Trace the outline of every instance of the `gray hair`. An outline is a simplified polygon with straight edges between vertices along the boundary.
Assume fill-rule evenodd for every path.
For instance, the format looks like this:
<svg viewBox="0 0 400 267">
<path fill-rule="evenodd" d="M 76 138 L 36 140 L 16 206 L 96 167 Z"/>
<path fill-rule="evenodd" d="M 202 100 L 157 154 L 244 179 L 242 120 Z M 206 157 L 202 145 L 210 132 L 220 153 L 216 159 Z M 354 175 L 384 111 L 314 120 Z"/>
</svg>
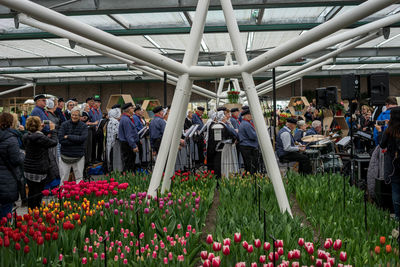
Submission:
<svg viewBox="0 0 400 267">
<path fill-rule="evenodd" d="M 76 106 L 71 110 L 71 114 L 74 112 L 78 111 L 80 116 L 82 115 L 82 113 L 81 109 L 77 106 Z"/>
<path fill-rule="evenodd" d="M 315 128 L 321 126 L 321 121 L 317 120 L 314 120 L 312 123 L 312 127 Z"/>
<path fill-rule="evenodd" d="M 300 127 L 306 124 L 307 123 L 303 120 L 299 120 L 297 123 L 297 126 Z"/>
</svg>

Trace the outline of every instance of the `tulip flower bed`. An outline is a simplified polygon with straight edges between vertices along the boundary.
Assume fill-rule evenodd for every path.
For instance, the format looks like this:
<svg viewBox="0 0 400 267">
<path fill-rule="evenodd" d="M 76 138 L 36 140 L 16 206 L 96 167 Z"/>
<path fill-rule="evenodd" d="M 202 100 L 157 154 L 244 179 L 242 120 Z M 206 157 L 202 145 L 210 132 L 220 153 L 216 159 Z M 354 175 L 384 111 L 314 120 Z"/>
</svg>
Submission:
<svg viewBox="0 0 400 267">
<path fill-rule="evenodd" d="M 391 246 L 397 246 L 397 241 L 391 237 L 392 230 L 398 227 L 394 220 L 390 218 L 389 213 L 378 208 L 374 205 L 367 203 L 368 226 L 368 230 L 365 229 L 364 218 L 364 192 L 358 188 L 353 186 L 349 186 L 347 179 L 346 184 L 346 198 L 345 209 L 343 203 L 343 177 L 339 175 L 322 175 L 303 177 L 293 174 L 289 176 L 289 191 L 295 193 L 298 202 L 301 208 L 306 214 L 312 226 L 319 229 L 321 236 L 342 238 L 349 256 L 349 260 L 357 266 L 361 266 L 378 264 L 389 263 L 394 265 L 399 259 L 398 253 L 393 253 Z M 382 243 L 379 242 L 381 236 L 389 237 L 387 241 Z M 380 245 L 382 245 L 382 251 L 380 251 Z M 386 245 L 390 246 L 386 251 Z"/>
</svg>

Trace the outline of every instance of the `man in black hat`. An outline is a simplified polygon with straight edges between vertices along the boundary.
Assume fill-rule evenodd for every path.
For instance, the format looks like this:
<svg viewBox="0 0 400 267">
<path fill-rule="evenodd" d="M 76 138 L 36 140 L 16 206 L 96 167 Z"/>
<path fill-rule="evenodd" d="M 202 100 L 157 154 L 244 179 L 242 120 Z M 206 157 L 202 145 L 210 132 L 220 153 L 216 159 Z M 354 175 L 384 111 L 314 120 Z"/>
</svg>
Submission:
<svg viewBox="0 0 400 267">
<path fill-rule="evenodd" d="M 258 140 L 254 125 L 252 121 L 252 116 L 248 108 L 241 113 L 242 121 L 239 127 L 239 134 L 238 132 L 240 143 L 240 151 L 242 155 L 244 160 L 245 170 L 251 174 L 255 173 L 257 168 L 258 162 Z"/>
<path fill-rule="evenodd" d="M 104 127 L 106 124 L 108 120 L 107 118 L 103 118 L 103 115 L 101 109 L 101 100 L 99 97 L 95 97 L 94 99 L 93 114 L 95 118 L 96 121 L 98 121 L 95 134 L 95 142 L 97 150 L 96 151 L 96 160 L 100 162 L 103 161 L 104 143 Z"/>
<path fill-rule="evenodd" d="M 249 108 L 249 106 L 245 106 L 247 105 L 243 106 L 242 105 L 239 116 L 238 118 L 241 123 L 242 121 L 242 112 L 243 112 L 247 110 L 251 110 Z"/>
<path fill-rule="evenodd" d="M 164 112 L 162 106 L 158 106 L 153 109 L 154 115 L 154 117 L 151 121 L 149 125 L 150 139 L 150 144 L 153 152 L 153 156 L 154 156 L 158 153 L 160 146 L 162 137 L 165 129 L 166 123 L 164 119 Z"/>
<path fill-rule="evenodd" d="M 146 122 L 144 118 L 143 110 L 140 105 L 136 105 L 135 109 L 134 107 L 134 112 L 133 119 L 138 132 L 138 133 L 146 126 Z M 144 158 L 143 156 L 143 151 L 145 148 L 147 152 L 148 150 L 146 146 L 146 142 L 145 138 L 141 138 L 138 143 L 139 151 L 138 155 L 139 155 L 140 162 L 139 163 L 140 165 L 144 165 L 142 164 L 147 161 L 145 156 Z"/>
<path fill-rule="evenodd" d="M 55 111 L 56 116 L 59 118 L 60 122 L 61 125 L 64 121 L 66 121 L 67 120 L 63 111 L 64 107 L 64 100 L 62 97 L 58 99 L 58 102 L 57 107 Z"/>
<path fill-rule="evenodd" d="M 288 118 L 286 122 L 286 126 L 283 127 L 278 133 L 276 140 L 276 151 L 278 156 L 280 160 L 284 160 L 293 161 L 299 162 L 299 172 L 302 174 L 310 174 L 312 171 L 311 163 L 309 159 L 305 154 L 299 153 L 305 151 L 305 146 L 299 146 L 295 145 L 295 141 L 292 132 L 296 127 L 297 121 L 295 118 Z"/>
<path fill-rule="evenodd" d="M 238 132 L 240 124 L 239 117 L 239 109 L 237 108 L 232 108 L 231 110 L 231 114 L 230 121 L 234 129 Z"/>
<path fill-rule="evenodd" d="M 124 166 L 123 169 L 125 171 L 130 171 L 135 172 L 135 160 L 136 154 L 139 150 L 137 146 L 137 142 L 139 141 L 139 137 L 133 119 L 131 118 L 134 112 L 133 104 L 129 102 L 123 105 L 122 108 L 123 113 L 120 120 L 119 128 L 119 132 L 118 136 L 121 143 L 122 158 Z"/>
<path fill-rule="evenodd" d="M 204 124 L 202 120 L 202 116 L 204 112 L 205 108 L 200 106 L 199 106 L 193 115 L 192 118 L 193 125 L 196 124 L 198 124 L 200 129 L 202 128 Z"/>
<path fill-rule="evenodd" d="M 32 111 L 30 116 L 38 116 L 41 120 L 42 124 L 45 121 L 49 121 L 49 119 L 47 113 L 44 108 L 46 107 L 46 97 L 42 94 L 41 94 L 34 96 L 35 106 Z M 46 123 L 45 125 L 42 130 L 42 131 L 44 134 L 48 134 L 50 132 L 50 128 L 49 127 Z"/>
</svg>

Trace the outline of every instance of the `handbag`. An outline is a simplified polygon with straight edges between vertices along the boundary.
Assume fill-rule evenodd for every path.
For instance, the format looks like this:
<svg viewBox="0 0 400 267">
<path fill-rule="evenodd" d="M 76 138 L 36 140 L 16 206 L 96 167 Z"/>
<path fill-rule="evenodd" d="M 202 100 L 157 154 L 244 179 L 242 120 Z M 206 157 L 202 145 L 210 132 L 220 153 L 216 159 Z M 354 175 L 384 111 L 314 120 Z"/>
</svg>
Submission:
<svg viewBox="0 0 400 267">
<path fill-rule="evenodd" d="M 66 156 L 62 154 L 61 153 L 61 157 L 62 161 L 66 163 L 67 164 L 73 164 L 78 162 L 82 157 L 72 157 Z"/>
</svg>

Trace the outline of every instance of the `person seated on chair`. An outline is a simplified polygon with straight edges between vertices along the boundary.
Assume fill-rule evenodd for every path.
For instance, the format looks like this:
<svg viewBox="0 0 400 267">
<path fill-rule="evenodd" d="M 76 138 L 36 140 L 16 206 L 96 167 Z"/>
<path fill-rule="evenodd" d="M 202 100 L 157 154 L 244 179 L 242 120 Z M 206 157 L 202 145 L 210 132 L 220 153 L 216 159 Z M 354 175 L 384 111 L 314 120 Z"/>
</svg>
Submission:
<svg viewBox="0 0 400 267">
<path fill-rule="evenodd" d="M 299 120 L 297 123 L 297 127 L 294 136 L 294 140 L 297 142 L 302 143 L 302 140 L 301 140 L 306 134 L 307 125 L 305 121 L 303 120 Z"/>
<path fill-rule="evenodd" d="M 299 153 L 305 151 L 305 146 L 296 146 L 294 138 L 291 133 L 296 127 L 297 120 L 293 118 L 288 118 L 286 122 L 286 126 L 283 127 L 278 133 L 276 140 L 276 151 L 278 156 L 280 160 L 294 161 L 299 162 L 299 172 L 302 174 L 310 174 L 312 170 L 311 163 L 309 159 L 306 155 Z"/>
<path fill-rule="evenodd" d="M 305 136 L 314 135 L 320 135 L 322 131 L 322 125 L 320 120 L 314 120 L 311 125 L 311 127 L 308 131 L 307 129 Z"/>
</svg>

